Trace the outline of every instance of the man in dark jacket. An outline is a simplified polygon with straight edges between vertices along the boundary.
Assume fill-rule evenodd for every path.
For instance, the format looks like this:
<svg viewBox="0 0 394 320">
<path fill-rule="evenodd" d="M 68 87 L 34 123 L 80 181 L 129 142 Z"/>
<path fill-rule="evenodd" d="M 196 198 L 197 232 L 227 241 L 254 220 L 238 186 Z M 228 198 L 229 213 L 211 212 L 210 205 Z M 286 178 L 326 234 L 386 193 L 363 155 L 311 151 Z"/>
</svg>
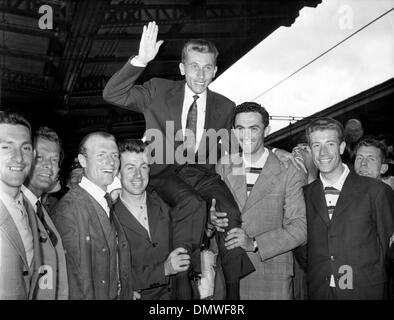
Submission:
<svg viewBox="0 0 394 320">
<path fill-rule="evenodd" d="M 308 299 L 384 299 L 387 281 L 386 268 L 390 237 L 394 230 L 394 193 L 389 186 L 373 178 L 358 176 L 353 169 L 342 163 L 341 156 L 345 148 L 343 128 L 339 122 L 331 118 L 319 118 L 312 121 L 306 129 L 309 145 L 312 151 L 313 160 L 320 172 L 319 178 L 304 188 L 306 205 L 308 242 L 307 249 L 307 267 Z"/>
<path fill-rule="evenodd" d="M 130 247 L 132 260 L 132 272 L 134 289 L 140 292 L 142 300 L 151 300 L 170 299 L 172 295 L 170 289 L 170 276 L 188 270 L 190 262 L 190 257 L 182 247 L 177 248 L 171 252 L 170 236 L 172 232 L 169 213 L 170 208 L 159 196 L 156 192 L 146 189 L 149 181 L 149 163 L 145 143 L 139 140 L 130 140 L 123 141 L 119 146 L 121 161 L 120 175 L 122 186 L 122 192 L 115 206 L 115 213 L 124 229 Z"/>
<path fill-rule="evenodd" d="M 208 213 L 208 205 L 215 197 L 218 210 L 228 213 L 229 225 L 228 230 L 241 225 L 241 215 L 232 194 L 215 170 L 217 159 L 218 140 L 228 138 L 232 120 L 234 103 L 225 97 L 207 89 L 217 71 L 216 60 L 218 53 L 216 48 L 211 42 L 204 40 L 192 40 L 185 44 L 182 53 L 182 60 L 179 65 L 181 74 L 185 76 L 185 81 L 176 81 L 154 78 L 141 85 L 136 85 L 137 80 L 149 62 L 155 58 L 163 41 L 157 41 L 158 27 L 154 21 L 144 27 L 140 43 L 138 56 L 133 57 L 108 82 L 103 92 L 104 99 L 113 104 L 137 112 L 143 113 L 146 121 L 146 137 L 148 141 L 156 139 L 150 146 L 155 146 L 155 161 L 152 165 L 150 183 L 164 200 L 173 207 L 172 216 L 174 227 L 173 242 L 174 248 L 183 247 L 190 253 L 192 264 L 189 275 L 192 279 L 201 272 L 200 250 Z M 239 282 L 240 278 L 254 271 L 253 265 L 242 248 L 227 250 L 224 245 L 224 233 L 218 234 L 221 259 L 226 281 L 227 299 L 239 299 Z M 184 272 L 177 275 L 177 299 L 200 298 L 194 296 Z M 213 138 L 209 133 L 215 133 Z"/>
<path fill-rule="evenodd" d="M 84 137 L 80 145 L 78 158 L 84 170 L 84 175 L 80 183 L 69 191 L 58 203 L 54 209 L 53 219 L 62 239 L 66 254 L 67 269 L 69 284 L 69 299 L 108 300 L 123 299 L 128 300 L 133 298 L 130 251 L 124 232 L 117 218 L 113 213 L 112 204 L 110 200 L 110 195 L 106 192 L 107 186 L 112 183 L 119 167 L 119 156 L 118 149 L 114 136 L 104 132 L 95 132 Z"/>
</svg>

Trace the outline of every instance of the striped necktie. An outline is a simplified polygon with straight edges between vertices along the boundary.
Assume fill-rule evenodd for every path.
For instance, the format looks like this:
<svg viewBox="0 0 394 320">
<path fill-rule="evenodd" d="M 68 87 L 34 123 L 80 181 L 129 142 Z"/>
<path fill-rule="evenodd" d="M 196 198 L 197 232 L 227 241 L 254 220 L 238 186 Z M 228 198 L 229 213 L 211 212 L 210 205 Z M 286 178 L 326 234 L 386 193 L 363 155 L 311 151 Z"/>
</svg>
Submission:
<svg viewBox="0 0 394 320">
<path fill-rule="evenodd" d="M 57 237 L 47 223 L 45 219 L 43 210 L 42 205 L 40 200 L 39 199 L 36 203 L 37 211 L 37 215 L 40 220 L 42 223 L 51 241 L 53 246 L 55 247 L 58 241 Z M 44 242 L 46 241 L 44 240 L 43 240 Z"/>
<path fill-rule="evenodd" d="M 194 99 L 189 109 L 187 117 L 186 125 L 185 136 L 188 134 L 188 139 L 187 139 L 185 144 L 186 150 L 191 150 L 194 155 L 196 142 L 197 120 L 197 102 L 196 102 L 199 97 L 198 95 L 194 95 L 193 98 Z M 192 133 L 193 133 L 193 137 L 189 137 Z"/>
</svg>

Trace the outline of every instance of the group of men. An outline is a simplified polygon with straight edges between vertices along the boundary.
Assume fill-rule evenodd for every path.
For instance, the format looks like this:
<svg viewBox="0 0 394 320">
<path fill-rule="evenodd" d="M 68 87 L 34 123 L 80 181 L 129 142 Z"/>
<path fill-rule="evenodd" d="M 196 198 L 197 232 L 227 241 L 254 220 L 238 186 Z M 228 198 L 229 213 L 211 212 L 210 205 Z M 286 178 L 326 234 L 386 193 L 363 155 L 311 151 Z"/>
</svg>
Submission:
<svg viewBox="0 0 394 320">
<path fill-rule="evenodd" d="M 61 198 L 49 214 L 43 198 L 56 184 L 63 155 L 59 138 L 53 130 L 41 127 L 32 139 L 30 125 L 22 116 L 7 111 L 0 114 L 0 299 L 100 299 L 104 300 L 163 299 L 293 299 L 294 250 L 299 247 L 306 267 L 308 282 L 308 297 L 312 299 L 381 299 L 385 298 L 386 266 L 391 236 L 394 232 L 394 193 L 389 187 L 374 179 L 358 175 L 340 160 L 345 147 L 342 124 L 330 118 L 317 119 L 308 124 L 307 135 L 313 162 L 320 172 L 317 180 L 306 186 L 306 174 L 296 167 L 306 165 L 282 150 L 270 150 L 264 146 L 264 138 L 269 132 L 269 113 L 257 103 L 247 102 L 236 106 L 228 99 L 207 89 L 216 73 L 217 49 L 210 41 L 192 40 L 185 44 L 179 68 L 186 81 L 173 81 L 154 78 L 141 85 L 135 83 L 149 62 L 155 58 L 163 41 L 157 41 L 158 26 L 153 21 L 143 28 L 138 55 L 132 58 L 108 82 L 103 93 L 104 99 L 117 106 L 143 113 L 146 120 L 146 141 L 152 131 L 161 133 L 165 161 L 152 146 L 156 141 L 143 142 L 132 138 L 117 143 L 114 136 L 105 132 L 93 132 L 83 138 L 79 146 L 78 160 L 83 170 L 83 178 Z M 218 254 L 214 289 L 208 294 L 201 289 L 206 249 Z M 114 196 L 108 192 L 116 176 L 121 180 L 121 191 Z M 209 130 L 225 133 L 212 140 Z M 212 162 L 212 154 L 220 154 Z M 174 131 L 167 130 L 170 122 Z M 231 132 L 235 138 L 231 145 Z"/>
</svg>

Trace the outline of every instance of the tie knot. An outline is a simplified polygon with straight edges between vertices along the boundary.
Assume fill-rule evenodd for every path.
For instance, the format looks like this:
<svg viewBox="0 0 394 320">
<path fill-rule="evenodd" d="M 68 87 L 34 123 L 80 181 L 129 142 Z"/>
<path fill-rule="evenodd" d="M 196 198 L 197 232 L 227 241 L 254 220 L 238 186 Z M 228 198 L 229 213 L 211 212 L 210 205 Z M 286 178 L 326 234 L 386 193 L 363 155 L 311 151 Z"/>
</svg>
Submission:
<svg viewBox="0 0 394 320">
<path fill-rule="evenodd" d="M 194 103 L 199 97 L 199 95 L 193 95 Z"/>
</svg>

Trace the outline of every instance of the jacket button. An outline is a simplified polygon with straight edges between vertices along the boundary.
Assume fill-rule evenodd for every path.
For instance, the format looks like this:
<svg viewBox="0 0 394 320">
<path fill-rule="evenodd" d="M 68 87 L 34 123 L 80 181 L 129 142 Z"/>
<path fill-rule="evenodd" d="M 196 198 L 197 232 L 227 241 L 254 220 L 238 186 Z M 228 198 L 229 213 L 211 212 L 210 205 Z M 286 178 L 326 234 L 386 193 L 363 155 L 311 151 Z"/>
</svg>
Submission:
<svg viewBox="0 0 394 320">
<path fill-rule="evenodd" d="M 331 261 L 335 261 L 335 259 L 333 255 L 331 255 L 330 258 Z"/>
<path fill-rule="evenodd" d="M 108 249 L 104 247 L 103 249 L 102 247 L 102 252 L 106 252 L 107 250 Z"/>
<path fill-rule="evenodd" d="M 101 280 L 101 283 L 104 284 L 107 282 L 105 280 Z"/>
<path fill-rule="evenodd" d="M 30 273 L 26 270 L 24 270 L 22 273 L 23 276 L 26 276 Z"/>
</svg>

